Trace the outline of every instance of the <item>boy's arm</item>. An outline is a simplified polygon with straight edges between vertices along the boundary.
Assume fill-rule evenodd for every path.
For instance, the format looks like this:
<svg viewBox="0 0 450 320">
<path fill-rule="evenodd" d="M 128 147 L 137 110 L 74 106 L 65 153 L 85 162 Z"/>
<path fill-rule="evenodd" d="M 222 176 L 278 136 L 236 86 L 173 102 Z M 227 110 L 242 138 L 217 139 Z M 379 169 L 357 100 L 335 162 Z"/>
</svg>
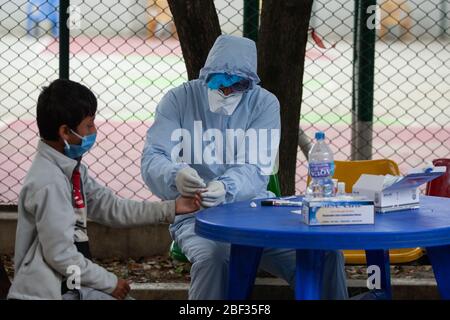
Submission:
<svg viewBox="0 0 450 320">
<path fill-rule="evenodd" d="M 108 188 L 99 184 L 87 174 L 87 170 L 82 170 L 83 178 L 83 185 L 86 196 L 87 208 L 87 214 L 90 219 L 105 225 L 113 227 L 124 227 L 151 224 L 164 223 L 169 223 L 173 222 L 175 215 L 175 200 L 162 201 L 154 202 L 123 199 L 117 196 Z"/>
<path fill-rule="evenodd" d="M 76 220 L 70 196 L 70 190 L 59 185 L 53 184 L 46 186 L 35 193 L 31 200 L 27 205 L 27 210 L 34 213 L 35 217 L 39 241 L 42 246 L 45 260 L 53 270 L 64 276 L 68 276 L 68 268 L 74 266 L 78 266 L 80 273 L 81 285 L 109 293 L 113 292 L 117 284 L 117 277 L 111 272 L 85 258 L 77 249 L 74 243 L 74 233 Z"/>
</svg>

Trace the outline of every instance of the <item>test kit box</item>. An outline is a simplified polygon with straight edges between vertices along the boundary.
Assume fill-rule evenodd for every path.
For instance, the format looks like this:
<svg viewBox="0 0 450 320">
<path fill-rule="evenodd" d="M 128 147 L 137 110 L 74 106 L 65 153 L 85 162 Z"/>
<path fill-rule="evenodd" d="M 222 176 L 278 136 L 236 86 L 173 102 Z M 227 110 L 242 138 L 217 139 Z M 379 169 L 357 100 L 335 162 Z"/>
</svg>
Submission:
<svg viewBox="0 0 450 320">
<path fill-rule="evenodd" d="M 446 167 L 436 167 L 425 170 L 412 169 L 408 175 L 404 176 L 378 175 L 362 174 L 353 187 L 353 194 L 364 196 L 374 201 L 375 211 L 383 213 L 408 209 L 416 209 L 420 207 L 419 196 L 419 186 L 440 176 L 445 172 Z"/>
<path fill-rule="evenodd" d="M 332 225 L 372 224 L 374 224 L 374 204 L 372 200 L 369 200 L 363 197 L 353 197 L 347 196 L 345 197 L 317 198 L 304 199 L 301 213 L 302 213 L 303 222 L 311 226 Z"/>
</svg>

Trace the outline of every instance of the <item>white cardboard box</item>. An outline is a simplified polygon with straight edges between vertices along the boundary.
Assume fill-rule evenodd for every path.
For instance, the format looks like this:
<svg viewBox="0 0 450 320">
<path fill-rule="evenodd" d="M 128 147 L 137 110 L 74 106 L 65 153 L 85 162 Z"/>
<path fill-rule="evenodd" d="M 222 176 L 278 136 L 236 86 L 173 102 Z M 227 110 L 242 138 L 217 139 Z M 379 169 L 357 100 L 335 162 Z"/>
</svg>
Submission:
<svg viewBox="0 0 450 320">
<path fill-rule="evenodd" d="M 336 225 L 369 224 L 374 224 L 374 206 L 373 201 L 362 197 L 357 197 L 347 196 L 345 197 L 339 197 L 303 199 L 303 203 L 301 212 L 304 223 L 311 226 Z M 300 213 L 297 211 L 292 211 L 295 213 Z"/>
<path fill-rule="evenodd" d="M 414 169 L 407 175 L 403 177 L 394 177 L 396 178 L 394 183 L 386 185 L 388 179 L 394 180 L 392 176 L 377 175 L 363 174 L 353 186 L 353 194 L 365 196 L 374 201 L 375 209 L 376 212 L 390 212 L 399 210 L 419 208 L 419 186 L 440 176 L 445 172 L 446 167 L 435 167 L 424 172 Z"/>
</svg>

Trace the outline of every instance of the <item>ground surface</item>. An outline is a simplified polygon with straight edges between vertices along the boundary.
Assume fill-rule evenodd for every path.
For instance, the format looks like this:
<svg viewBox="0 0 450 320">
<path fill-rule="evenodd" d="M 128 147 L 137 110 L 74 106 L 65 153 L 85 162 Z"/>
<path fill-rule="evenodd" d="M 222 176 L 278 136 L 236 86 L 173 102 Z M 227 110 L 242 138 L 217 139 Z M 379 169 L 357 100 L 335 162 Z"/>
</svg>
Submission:
<svg viewBox="0 0 450 320">
<path fill-rule="evenodd" d="M 96 262 L 103 266 L 108 270 L 114 273 L 121 278 L 129 279 L 136 283 L 151 283 L 174 282 L 190 282 L 190 277 L 189 272 L 190 268 L 190 264 L 177 262 L 166 256 L 154 256 L 152 257 L 144 257 L 137 260 L 129 259 L 125 260 L 113 259 L 96 260 Z M 392 278 L 409 279 L 434 279 L 433 271 L 430 265 L 396 265 L 391 267 L 391 274 Z M 346 266 L 347 275 L 347 279 L 367 279 L 367 275 L 365 266 Z M 11 256 L 6 255 L 2 255 L 2 259 L 9 275 L 12 279 L 13 273 L 13 264 Z M 270 277 L 269 274 L 260 272 L 259 277 Z"/>
</svg>

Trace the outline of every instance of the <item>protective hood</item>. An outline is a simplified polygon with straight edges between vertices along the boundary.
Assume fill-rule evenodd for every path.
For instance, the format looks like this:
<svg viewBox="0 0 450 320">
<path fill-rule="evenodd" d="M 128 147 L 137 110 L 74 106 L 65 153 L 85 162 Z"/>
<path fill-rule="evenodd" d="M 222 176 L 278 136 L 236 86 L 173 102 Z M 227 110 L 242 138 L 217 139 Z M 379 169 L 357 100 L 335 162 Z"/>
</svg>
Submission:
<svg viewBox="0 0 450 320">
<path fill-rule="evenodd" d="M 257 74 L 257 52 L 255 42 L 246 38 L 227 35 L 221 35 L 216 40 L 208 55 L 205 65 L 200 71 L 199 79 L 202 79 L 205 83 L 209 75 L 215 73 L 227 73 L 227 74 L 240 76 L 250 81 L 249 89 L 252 89 L 260 80 Z"/>
</svg>

